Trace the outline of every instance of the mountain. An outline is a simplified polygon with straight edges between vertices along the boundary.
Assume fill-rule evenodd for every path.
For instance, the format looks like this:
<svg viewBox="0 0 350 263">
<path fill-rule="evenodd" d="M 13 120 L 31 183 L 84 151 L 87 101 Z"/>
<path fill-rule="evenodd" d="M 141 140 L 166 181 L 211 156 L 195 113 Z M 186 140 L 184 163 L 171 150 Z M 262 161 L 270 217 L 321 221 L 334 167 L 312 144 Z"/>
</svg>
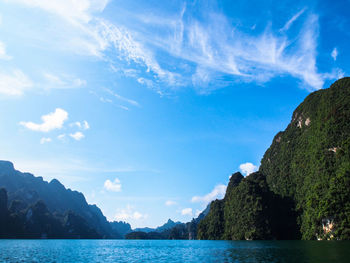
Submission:
<svg viewBox="0 0 350 263">
<path fill-rule="evenodd" d="M 276 135 L 271 146 L 266 152 L 261 162 L 260 171 L 267 176 L 267 182 L 271 191 L 280 196 L 291 199 L 295 204 L 294 206 L 298 215 L 297 220 L 300 224 L 300 233 L 303 239 L 326 239 L 330 238 L 343 239 L 350 239 L 350 111 L 350 78 L 344 78 L 334 83 L 330 88 L 312 93 L 297 108 L 293 113 L 292 120 L 285 131 Z"/>
<path fill-rule="evenodd" d="M 168 221 L 164 224 L 163 225 L 156 228 L 151 228 L 147 227 L 143 228 L 137 228 L 132 231 L 137 232 L 143 232 L 147 233 L 152 232 L 162 232 L 172 228 L 177 225 L 179 224 L 183 224 L 180 222 L 175 222 L 170 219 L 168 219 Z"/>
<path fill-rule="evenodd" d="M 209 214 L 198 225 L 198 239 L 307 239 L 335 239 L 339 240 L 350 239 L 350 88 L 350 78 L 344 78 L 337 81 L 328 89 L 320 90 L 312 93 L 297 107 L 292 116 L 292 120 L 285 131 L 277 133 L 271 145 L 264 155 L 258 172 L 251 174 L 245 178 L 239 173 L 232 175 L 224 199 L 212 202 Z"/>
<path fill-rule="evenodd" d="M 65 188 L 58 180 L 54 179 L 49 183 L 44 181 L 42 177 L 36 177 L 29 173 L 23 173 L 14 169 L 13 163 L 6 161 L 0 161 L 0 188 L 6 189 L 6 199 L 8 199 L 6 203 L 10 204 L 8 212 L 16 216 L 20 222 L 26 222 L 26 226 L 24 232 L 30 236 L 30 228 L 28 225 L 28 220 L 24 220 L 23 217 L 27 218 L 31 217 L 34 225 L 41 220 L 49 220 L 53 224 L 53 220 L 58 220 L 63 227 L 70 227 L 70 237 L 81 237 L 82 232 L 84 238 L 121 238 L 120 234 L 113 229 L 99 208 L 95 205 L 89 205 L 82 193 Z M 29 216 L 38 211 L 41 219 L 38 221 L 33 217 Z M 4 203 L 4 193 L 1 197 Z"/>
<path fill-rule="evenodd" d="M 141 228 L 136 228 L 132 231 L 135 232 L 142 232 L 146 233 L 155 232 L 155 228 L 145 227 Z"/>
<path fill-rule="evenodd" d="M 132 232 L 132 230 L 130 224 L 122 221 L 116 222 L 118 221 L 113 221 L 115 222 L 110 222 L 110 224 L 113 230 L 121 235 L 122 238 L 125 238 L 125 235 L 131 232 Z"/>
<path fill-rule="evenodd" d="M 126 239 L 177 239 L 175 240 L 182 239 L 188 239 L 190 240 L 197 239 L 197 226 L 201 220 L 203 220 L 210 211 L 210 207 L 209 204 L 206 208 L 198 217 L 187 223 L 175 222 L 170 219 L 164 225 L 150 231 L 149 232 L 149 228 L 143 228 L 147 230 L 142 232 L 142 228 L 134 230 L 134 231 L 127 234 L 125 236 Z"/>
<path fill-rule="evenodd" d="M 102 236 L 89 226 L 85 220 L 80 216 L 71 211 L 67 211 L 62 215 L 50 212 L 43 201 L 39 201 L 33 204 L 26 204 L 21 201 L 15 200 L 11 202 L 10 208 L 8 208 L 7 203 L 8 199 L 6 190 L 3 187 L 0 191 L 0 202 L 1 206 L 0 221 L 0 238 L 20 238 L 24 239 L 43 238 L 68 239 L 77 238 L 92 239 L 102 238 Z"/>
</svg>

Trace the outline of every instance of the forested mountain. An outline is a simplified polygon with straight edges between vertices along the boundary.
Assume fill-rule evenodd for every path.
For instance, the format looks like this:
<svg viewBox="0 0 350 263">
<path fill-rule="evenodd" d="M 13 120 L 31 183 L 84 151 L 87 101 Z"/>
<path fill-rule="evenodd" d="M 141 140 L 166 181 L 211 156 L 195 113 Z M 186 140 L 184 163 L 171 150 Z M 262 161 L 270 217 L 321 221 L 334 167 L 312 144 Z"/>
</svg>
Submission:
<svg viewBox="0 0 350 263">
<path fill-rule="evenodd" d="M 209 212 L 210 206 L 209 208 L 209 204 L 206 209 L 201 213 L 200 213 L 198 217 L 193 219 L 189 222 L 185 223 L 175 222 L 169 219 L 168 222 L 152 231 L 141 231 L 140 229 L 136 229 L 132 232 L 128 233 L 125 237 L 127 239 L 187 239 L 192 240 L 197 239 L 197 227 L 200 221 L 204 219 Z"/>
<path fill-rule="evenodd" d="M 206 218 L 199 224 L 198 237 L 200 239 L 338 239 L 350 239 L 350 78 L 344 78 L 334 83 L 329 89 L 316 91 L 308 96 L 297 108 L 294 112 L 291 121 L 286 130 L 277 134 L 274 138 L 272 144 L 263 157 L 259 171 L 244 178 L 239 174 L 233 174 L 224 199 L 212 202 L 210 212 Z"/>
<path fill-rule="evenodd" d="M 244 177 L 239 173 L 232 174 L 224 199 L 213 201 L 199 217 L 187 223 L 174 222 L 170 220 L 163 226 L 146 232 L 138 231 L 132 232 L 130 225 L 124 222 L 108 222 L 98 207 L 87 203 L 83 194 L 66 188 L 58 181 L 54 179 L 49 183 L 38 177 L 15 170 L 12 163 L 0 160 L 0 237 L 5 238 L 122 238 L 153 239 L 224 239 L 232 240 L 251 239 L 335 239 L 339 240 L 350 239 L 350 78 L 344 78 L 334 83 L 330 88 L 312 93 L 297 107 L 287 128 L 275 136 L 271 145 L 263 157 L 259 171 Z"/>
<path fill-rule="evenodd" d="M 121 238 L 120 234 L 111 227 L 110 224 L 96 205 L 88 205 L 83 194 L 66 188 L 57 180 L 55 179 L 49 183 L 45 181 L 40 177 L 36 177 L 29 173 L 23 173 L 16 170 L 11 162 L 5 161 L 0 161 L 0 188 L 4 188 L 0 197 L 4 207 L 4 212 L 7 208 L 8 219 L 10 223 L 17 222 L 16 228 L 20 232 L 7 231 L 7 235 L 11 237 L 31 237 L 36 238 L 42 236 L 55 237 L 59 238 L 63 237 L 72 238 Z M 46 225 L 50 230 L 50 234 L 41 226 Z M 70 234 L 65 233 L 60 227 L 67 228 Z"/>
<path fill-rule="evenodd" d="M 137 228 L 132 231 L 139 232 L 143 232 L 147 233 L 152 232 L 157 232 L 159 233 L 165 231 L 174 227 L 179 224 L 181 224 L 181 222 L 175 222 L 170 219 L 168 219 L 168 221 L 164 224 L 163 225 L 156 228 L 147 228 L 149 227 L 141 228 Z"/>
<path fill-rule="evenodd" d="M 23 173 L 14 169 L 13 163 L 6 161 L 0 161 L 0 238 L 125 238 L 125 236 L 138 238 L 143 237 L 150 239 L 196 239 L 196 228 L 198 223 L 205 215 L 208 211 L 208 208 L 197 218 L 188 223 L 175 222 L 170 219 L 163 225 L 155 229 L 147 229 L 143 231 L 132 230 L 130 224 L 123 222 L 108 222 L 99 208 L 95 205 L 89 205 L 86 201 L 82 193 L 65 188 L 58 180 L 54 179 L 49 183 L 45 181 L 40 177 L 36 177 L 29 173 Z"/>
<path fill-rule="evenodd" d="M 124 238 L 126 234 L 132 232 L 132 229 L 130 224 L 126 222 L 120 221 L 112 221 L 114 222 L 110 222 L 110 224 L 113 230 L 120 235 L 121 238 Z"/>
</svg>

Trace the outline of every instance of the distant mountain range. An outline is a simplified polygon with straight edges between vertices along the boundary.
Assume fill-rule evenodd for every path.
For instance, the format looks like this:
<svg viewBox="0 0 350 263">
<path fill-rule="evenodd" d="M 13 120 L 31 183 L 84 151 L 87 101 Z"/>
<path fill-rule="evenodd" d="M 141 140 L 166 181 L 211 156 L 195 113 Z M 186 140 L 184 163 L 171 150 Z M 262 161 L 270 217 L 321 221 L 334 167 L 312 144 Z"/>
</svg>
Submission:
<svg viewBox="0 0 350 263">
<path fill-rule="evenodd" d="M 147 233 L 152 232 L 161 232 L 169 229 L 174 227 L 179 224 L 181 224 L 181 222 L 175 222 L 170 219 L 168 219 L 168 221 L 163 225 L 156 228 L 147 228 L 149 227 L 142 228 L 137 228 L 132 231 L 139 232 L 143 232 Z"/>
<path fill-rule="evenodd" d="M 175 222 L 169 219 L 164 225 L 154 229 L 148 228 L 138 228 L 133 231 L 126 234 L 125 237 L 127 239 L 188 239 L 190 240 L 197 239 L 197 227 L 200 222 L 206 217 L 210 210 L 210 204 L 206 208 L 198 217 L 187 223 Z"/>
<path fill-rule="evenodd" d="M 15 170 L 14 165 L 8 161 L 0 161 L 0 238 L 93 238 L 97 239 L 102 238 L 124 238 L 127 234 L 137 231 L 162 233 L 178 226 L 183 225 L 181 222 L 175 222 L 170 219 L 162 226 L 155 228 L 145 228 L 132 230 L 130 224 L 123 222 L 108 222 L 106 218 L 97 206 L 88 204 L 83 194 L 79 192 L 66 189 L 58 180 L 54 179 L 50 182 L 44 181 L 42 177 L 36 177 L 29 173 L 25 173 Z"/>
<path fill-rule="evenodd" d="M 15 170 L 13 164 L 7 161 L 0 161 L 0 238 L 116 238 L 139 239 L 221 239 L 238 240 L 275 239 L 298 239 L 341 240 L 350 239 L 350 78 L 344 78 L 334 83 L 330 88 L 312 93 L 295 110 L 290 123 L 285 131 L 277 133 L 270 147 L 265 153 L 258 171 L 245 177 L 238 172 L 232 175 L 223 200 L 215 200 L 196 218 L 186 224 L 170 220 L 158 228 L 138 228 L 133 231 L 127 222 L 109 222 L 98 207 L 87 203 L 83 194 L 66 188 L 57 180 L 46 182 L 42 178 Z"/>
<path fill-rule="evenodd" d="M 82 193 L 65 188 L 58 180 L 54 179 L 49 183 L 44 181 L 42 177 L 36 177 L 29 173 L 23 173 L 16 170 L 11 162 L 5 161 L 0 161 L 0 188 L 7 189 L 2 191 L 2 196 L 7 195 L 9 207 L 8 213 L 11 218 L 15 218 L 24 227 L 19 235 L 26 237 L 34 237 L 45 236 L 54 238 L 62 236 L 56 234 L 54 228 L 58 226 L 67 228 L 69 235 L 63 235 L 64 237 L 95 238 L 121 238 L 120 234 L 112 228 L 110 224 L 99 208 L 95 205 L 89 205 Z M 44 216 L 54 221 L 45 223 L 50 230 L 48 234 L 46 228 L 40 229 L 34 234 L 28 222 L 31 221 L 35 224 L 35 215 L 41 216 L 40 220 L 44 220 Z M 79 223 L 79 226 L 74 226 L 74 222 Z"/>
</svg>

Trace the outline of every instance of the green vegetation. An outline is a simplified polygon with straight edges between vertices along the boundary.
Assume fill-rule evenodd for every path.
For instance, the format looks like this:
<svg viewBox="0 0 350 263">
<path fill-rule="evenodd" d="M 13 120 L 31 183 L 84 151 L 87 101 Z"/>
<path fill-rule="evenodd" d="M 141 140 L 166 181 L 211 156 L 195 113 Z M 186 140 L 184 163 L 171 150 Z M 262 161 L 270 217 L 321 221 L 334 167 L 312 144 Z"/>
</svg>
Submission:
<svg viewBox="0 0 350 263">
<path fill-rule="evenodd" d="M 13 201 L 8 210 L 7 203 L 7 192 L 3 187 L 0 191 L 0 238 L 54 238 L 58 239 L 63 238 L 67 239 L 74 238 L 102 238 L 97 232 L 90 228 L 87 222 L 83 218 L 71 211 L 67 211 L 63 216 L 57 213 L 53 214 L 49 211 L 43 201 L 39 201 L 32 205 L 26 205 L 22 202 L 17 200 Z"/>
<path fill-rule="evenodd" d="M 0 186 L 8 190 L 0 189 L 0 237 L 4 238 L 113 238 L 125 236 L 129 239 L 211 239 L 247 240 L 255 239 L 299 239 L 346 240 L 350 238 L 350 78 L 344 78 L 334 83 L 330 88 L 312 93 L 294 111 L 291 122 L 286 129 L 275 136 L 271 145 L 264 155 L 259 171 L 244 178 L 239 172 L 232 175 L 223 200 L 216 200 L 197 218 L 187 223 L 168 221 L 165 225 L 147 232 L 138 231 L 132 232 L 130 225 L 123 222 L 109 223 L 97 206 L 89 205 L 82 194 L 66 188 L 55 179 L 49 183 L 30 174 L 16 171 L 10 162 L 0 161 Z"/>
<path fill-rule="evenodd" d="M 208 215 L 198 226 L 198 238 L 203 239 L 339 239 L 350 239 L 350 88 L 350 78 L 345 78 L 336 82 L 328 89 L 315 92 L 309 95 L 298 107 L 293 114 L 292 120 L 285 131 L 277 133 L 272 144 L 263 157 L 259 172 L 252 174 L 241 180 L 237 180 L 237 176 L 231 178 L 225 198 L 221 201 L 214 201 L 211 205 L 211 210 Z"/>
</svg>

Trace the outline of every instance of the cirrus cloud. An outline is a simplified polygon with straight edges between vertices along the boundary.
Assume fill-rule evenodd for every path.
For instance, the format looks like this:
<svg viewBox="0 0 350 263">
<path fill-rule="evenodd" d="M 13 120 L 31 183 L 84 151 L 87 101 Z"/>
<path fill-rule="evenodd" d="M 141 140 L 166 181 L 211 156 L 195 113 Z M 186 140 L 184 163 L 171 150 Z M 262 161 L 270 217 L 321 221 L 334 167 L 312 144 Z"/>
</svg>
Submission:
<svg viewBox="0 0 350 263">
<path fill-rule="evenodd" d="M 30 89 L 33 85 L 32 81 L 20 70 L 16 69 L 11 72 L 3 73 L 5 72 L 0 72 L 0 94 L 2 94 L 12 96 L 19 96 L 23 95 L 26 90 Z"/>
</svg>

